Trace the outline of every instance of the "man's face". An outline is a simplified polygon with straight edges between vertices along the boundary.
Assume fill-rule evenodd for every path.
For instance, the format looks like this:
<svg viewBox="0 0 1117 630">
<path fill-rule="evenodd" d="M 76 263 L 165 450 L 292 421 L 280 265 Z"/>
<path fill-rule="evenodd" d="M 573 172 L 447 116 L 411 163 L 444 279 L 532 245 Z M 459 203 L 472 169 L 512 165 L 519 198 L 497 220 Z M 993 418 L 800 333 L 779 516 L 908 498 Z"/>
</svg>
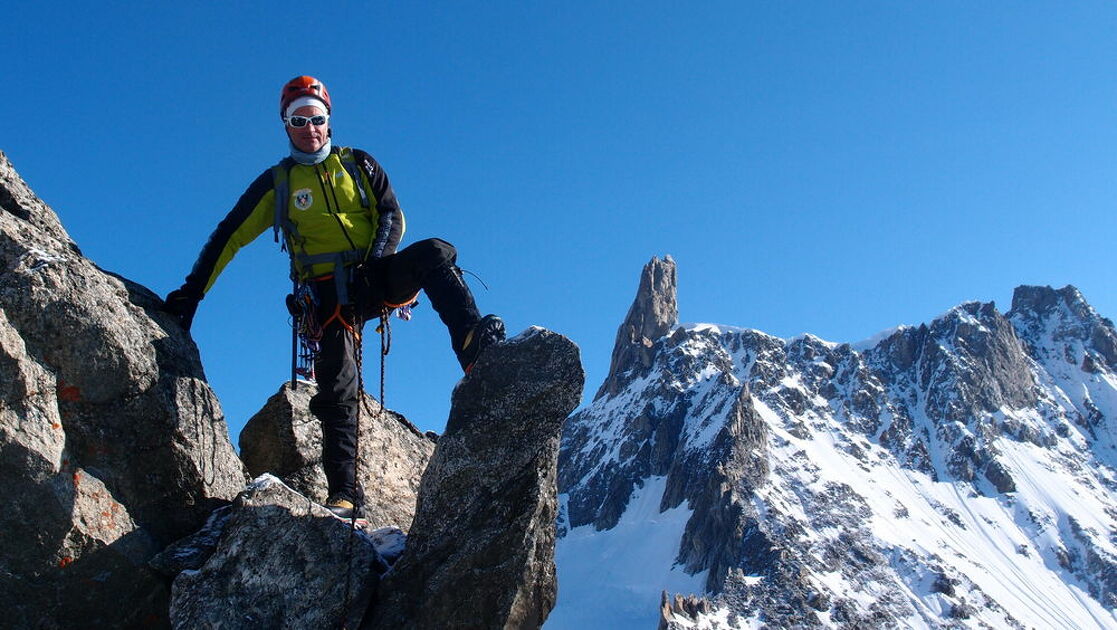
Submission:
<svg viewBox="0 0 1117 630">
<path fill-rule="evenodd" d="M 309 122 L 301 127 L 292 127 L 289 122 L 286 126 L 287 133 L 293 144 L 301 151 L 308 153 L 316 152 L 324 146 L 328 139 L 329 125 L 328 121 L 324 124 L 316 126 Z M 327 114 L 324 110 L 317 106 L 307 105 L 294 110 L 293 116 L 310 117 Z"/>
</svg>

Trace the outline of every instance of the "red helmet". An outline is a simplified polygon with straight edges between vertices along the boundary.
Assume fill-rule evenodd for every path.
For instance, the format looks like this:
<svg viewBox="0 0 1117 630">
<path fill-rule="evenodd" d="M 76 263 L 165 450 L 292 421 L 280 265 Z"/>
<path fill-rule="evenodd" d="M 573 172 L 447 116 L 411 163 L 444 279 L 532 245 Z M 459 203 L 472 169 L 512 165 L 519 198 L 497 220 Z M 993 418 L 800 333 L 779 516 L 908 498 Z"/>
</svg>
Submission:
<svg viewBox="0 0 1117 630">
<path fill-rule="evenodd" d="M 281 92 L 280 101 L 280 117 L 285 119 L 285 111 L 289 104 L 296 99 L 303 96 L 312 96 L 321 100 L 325 103 L 327 114 L 330 114 L 331 103 L 329 94 L 324 83 L 313 77 L 304 75 L 296 77 L 285 84 Z"/>
</svg>

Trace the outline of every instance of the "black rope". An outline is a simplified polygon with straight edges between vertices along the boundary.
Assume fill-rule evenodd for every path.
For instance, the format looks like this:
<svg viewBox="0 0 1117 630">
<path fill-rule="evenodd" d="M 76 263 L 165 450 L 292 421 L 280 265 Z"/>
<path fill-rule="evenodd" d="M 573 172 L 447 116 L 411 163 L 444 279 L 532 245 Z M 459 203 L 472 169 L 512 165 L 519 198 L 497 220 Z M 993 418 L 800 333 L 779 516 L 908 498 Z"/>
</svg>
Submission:
<svg viewBox="0 0 1117 630">
<path fill-rule="evenodd" d="M 385 307 L 381 314 L 379 331 L 381 339 L 380 374 L 380 379 L 379 400 L 381 413 L 386 413 L 385 387 L 386 377 L 386 358 L 390 351 L 391 345 L 390 311 Z"/>
<path fill-rule="evenodd" d="M 355 326 L 353 330 L 355 359 L 358 377 L 358 395 L 360 399 L 357 411 L 357 432 L 354 444 L 355 468 L 355 479 L 359 485 L 360 455 L 359 447 L 360 441 L 360 420 L 362 407 L 371 416 L 372 412 L 368 407 L 368 402 L 364 392 L 363 375 L 363 337 L 360 331 L 361 324 L 354 321 Z M 354 497 L 355 506 L 350 518 L 350 527 L 347 542 L 347 562 L 345 594 L 340 628 L 344 630 L 348 628 L 349 609 L 351 605 L 353 573 L 353 543 L 357 526 L 357 509 L 363 506 L 363 498 L 357 504 L 357 497 Z M 377 328 L 381 338 L 380 377 L 380 410 L 384 413 L 386 358 L 391 346 L 390 319 L 390 309 L 382 308 L 380 315 L 380 324 Z"/>
<path fill-rule="evenodd" d="M 300 323 L 297 315 L 292 314 L 290 320 L 292 329 L 291 350 L 292 355 L 291 360 L 291 387 L 292 391 L 297 390 L 297 374 L 299 350 L 299 327 Z M 294 300 L 298 300 L 298 282 L 293 275 L 292 280 L 293 285 L 292 294 Z"/>
<path fill-rule="evenodd" d="M 364 404 L 363 367 L 363 341 L 358 318 L 360 313 L 355 313 L 352 332 L 354 339 L 354 349 L 357 372 L 359 402 L 356 411 L 356 429 L 354 443 L 354 482 L 359 488 L 360 453 L 361 409 Z M 344 630 L 348 629 L 348 620 L 351 603 L 351 595 L 353 575 L 353 542 L 355 537 L 357 514 L 358 510 L 363 506 L 363 499 L 354 495 L 353 500 L 354 506 L 351 512 L 346 552 L 347 562 L 345 592 L 341 623 L 340 628 Z"/>
</svg>

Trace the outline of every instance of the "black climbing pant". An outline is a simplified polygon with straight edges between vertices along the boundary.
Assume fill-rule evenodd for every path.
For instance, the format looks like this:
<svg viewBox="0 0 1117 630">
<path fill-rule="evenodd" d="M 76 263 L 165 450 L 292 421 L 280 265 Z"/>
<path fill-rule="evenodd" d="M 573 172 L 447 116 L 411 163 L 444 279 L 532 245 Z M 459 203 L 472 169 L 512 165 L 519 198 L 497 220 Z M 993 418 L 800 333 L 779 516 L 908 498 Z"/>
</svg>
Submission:
<svg viewBox="0 0 1117 630">
<path fill-rule="evenodd" d="M 481 318 L 473 298 L 456 265 L 456 250 L 452 245 L 439 239 L 428 239 L 414 244 L 394 254 L 367 263 L 353 272 L 351 296 L 357 304 L 339 305 L 332 276 L 312 282 L 318 300 L 317 317 L 325 325 L 314 370 L 319 390 L 310 402 L 310 411 L 321 421 L 323 432 L 322 460 L 331 497 L 341 496 L 359 504 L 363 503 L 363 491 L 356 479 L 359 386 L 357 359 L 357 338 L 361 333 L 365 320 L 379 316 L 382 305 L 398 305 L 410 302 L 421 289 L 449 332 L 453 349 L 459 351 L 465 338 Z"/>
</svg>

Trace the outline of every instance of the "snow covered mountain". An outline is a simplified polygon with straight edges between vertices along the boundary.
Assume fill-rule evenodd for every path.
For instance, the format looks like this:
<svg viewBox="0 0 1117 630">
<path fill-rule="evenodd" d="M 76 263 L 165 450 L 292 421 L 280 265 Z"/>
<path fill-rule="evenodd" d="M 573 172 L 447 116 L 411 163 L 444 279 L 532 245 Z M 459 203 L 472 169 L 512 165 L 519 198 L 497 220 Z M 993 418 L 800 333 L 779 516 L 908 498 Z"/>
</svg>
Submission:
<svg viewBox="0 0 1117 630">
<path fill-rule="evenodd" d="M 546 628 L 737 628 L 751 627 L 932 628 L 1117 628 L 1117 334 L 1111 321 L 1098 315 L 1075 288 L 1018 287 L 1007 315 L 990 303 L 965 302 L 925 325 L 895 329 L 857 346 L 831 343 L 810 335 L 784 340 L 758 331 L 717 325 L 677 323 L 675 263 L 668 257 L 646 265 L 635 302 L 619 332 L 610 372 L 592 404 L 567 421 L 560 455 L 559 600 Z M 697 593 L 706 601 L 670 603 L 662 593 Z"/>
</svg>

